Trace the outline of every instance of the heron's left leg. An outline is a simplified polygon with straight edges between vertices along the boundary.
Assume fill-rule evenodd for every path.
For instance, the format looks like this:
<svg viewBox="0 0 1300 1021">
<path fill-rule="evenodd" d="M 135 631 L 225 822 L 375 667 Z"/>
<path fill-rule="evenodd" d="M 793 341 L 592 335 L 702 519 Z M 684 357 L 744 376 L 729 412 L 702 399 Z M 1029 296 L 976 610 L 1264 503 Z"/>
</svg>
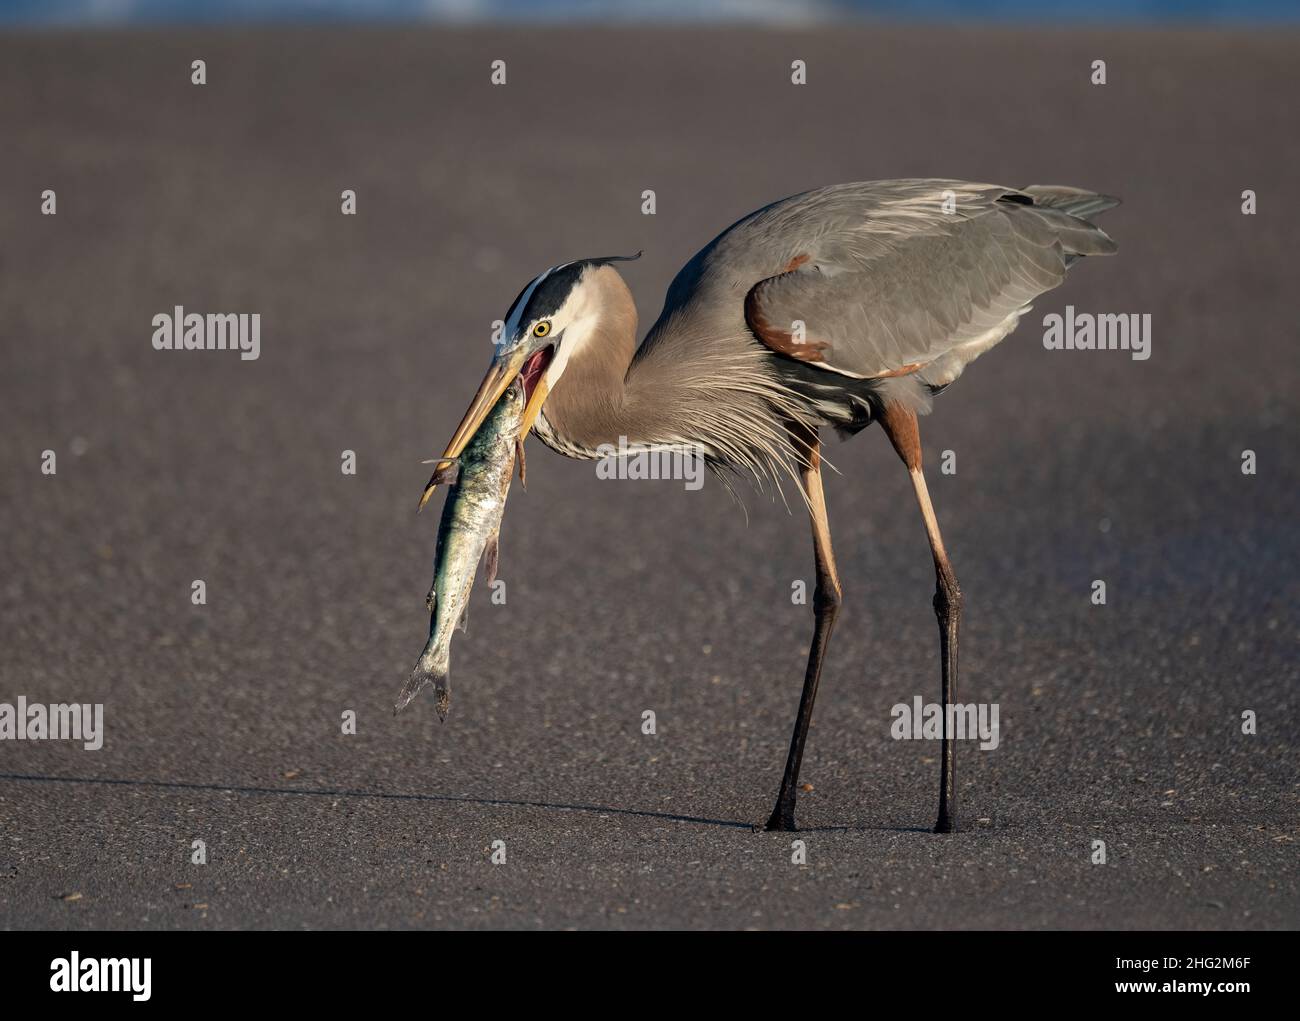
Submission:
<svg viewBox="0 0 1300 1021">
<path fill-rule="evenodd" d="M 945 549 L 922 470 L 918 423 L 915 412 L 897 403 L 888 403 L 880 417 L 882 427 L 909 471 L 918 503 L 923 517 L 937 575 L 934 607 L 939 624 L 941 660 L 941 690 L 944 726 L 941 750 L 941 781 L 938 817 L 934 832 L 955 832 L 957 828 L 955 789 L 955 737 L 949 724 L 948 706 L 956 703 L 958 674 L 958 635 L 962 604 L 962 595 Z"/>
<path fill-rule="evenodd" d="M 776 805 L 766 826 L 769 831 L 795 831 L 794 811 L 798 776 L 824 658 L 841 602 L 841 590 L 833 553 L 821 477 L 820 446 L 816 433 L 794 434 L 805 452 L 805 465 L 801 472 L 801 480 L 808 502 L 812 527 L 816 568 L 816 585 L 814 597 L 815 626 L 798 713 Z"/>
</svg>

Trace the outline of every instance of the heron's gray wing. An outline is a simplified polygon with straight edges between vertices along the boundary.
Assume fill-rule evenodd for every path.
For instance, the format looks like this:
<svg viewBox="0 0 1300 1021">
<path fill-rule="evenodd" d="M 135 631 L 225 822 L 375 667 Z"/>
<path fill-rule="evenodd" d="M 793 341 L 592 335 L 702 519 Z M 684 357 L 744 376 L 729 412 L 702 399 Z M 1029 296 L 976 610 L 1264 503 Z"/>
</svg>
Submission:
<svg viewBox="0 0 1300 1021">
<path fill-rule="evenodd" d="M 846 375 L 868 378 L 922 371 L 928 382 L 942 383 L 959 372 L 962 364 L 1007 334 L 1032 298 L 1060 284 L 1073 256 L 1111 253 L 1115 243 L 1095 226 L 1012 189 L 945 181 L 889 182 L 896 191 L 867 205 L 848 194 L 831 206 L 822 201 L 814 216 L 786 217 L 786 236 L 795 241 L 793 228 L 802 227 L 803 237 L 782 272 L 759 281 L 745 296 L 745 316 L 754 335 L 776 352 Z"/>
</svg>

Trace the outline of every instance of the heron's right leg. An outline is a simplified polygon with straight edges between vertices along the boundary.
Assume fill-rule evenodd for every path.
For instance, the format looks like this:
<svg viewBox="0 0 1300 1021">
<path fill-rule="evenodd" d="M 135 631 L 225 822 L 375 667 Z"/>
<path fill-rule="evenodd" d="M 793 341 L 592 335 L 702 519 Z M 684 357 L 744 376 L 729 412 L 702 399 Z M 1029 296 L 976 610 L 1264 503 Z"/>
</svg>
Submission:
<svg viewBox="0 0 1300 1021">
<path fill-rule="evenodd" d="M 770 831 L 792 831 L 796 830 L 794 814 L 798 776 L 824 658 L 841 602 L 841 589 L 834 559 L 821 477 L 819 442 L 815 433 L 799 437 L 806 452 L 806 464 L 800 474 L 810 510 L 816 567 L 816 585 L 814 597 L 815 627 L 807 665 L 804 685 L 784 773 L 776 805 L 765 828 Z"/>
<path fill-rule="evenodd" d="M 919 430 L 915 412 L 897 403 L 889 403 L 879 421 L 909 471 L 931 549 L 936 573 L 936 590 L 933 603 L 939 625 L 941 661 L 941 694 L 944 717 L 943 737 L 941 747 L 941 780 L 938 818 L 934 831 L 941 833 L 956 832 L 957 826 L 955 779 L 955 736 L 951 731 L 948 706 L 956 703 L 958 675 L 958 641 L 962 602 L 962 595 L 944 545 L 922 470 Z"/>
</svg>

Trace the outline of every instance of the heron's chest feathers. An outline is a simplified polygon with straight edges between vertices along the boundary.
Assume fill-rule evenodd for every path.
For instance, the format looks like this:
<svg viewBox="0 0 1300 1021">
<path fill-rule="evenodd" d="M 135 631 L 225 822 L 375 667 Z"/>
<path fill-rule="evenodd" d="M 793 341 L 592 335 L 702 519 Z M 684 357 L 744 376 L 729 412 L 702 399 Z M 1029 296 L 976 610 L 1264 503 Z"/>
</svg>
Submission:
<svg viewBox="0 0 1300 1021">
<path fill-rule="evenodd" d="M 544 409 L 534 423 L 533 432 L 547 447 L 567 457 L 584 460 L 596 459 L 602 455 L 597 448 L 577 441 L 557 431 L 548 418 Z"/>
</svg>

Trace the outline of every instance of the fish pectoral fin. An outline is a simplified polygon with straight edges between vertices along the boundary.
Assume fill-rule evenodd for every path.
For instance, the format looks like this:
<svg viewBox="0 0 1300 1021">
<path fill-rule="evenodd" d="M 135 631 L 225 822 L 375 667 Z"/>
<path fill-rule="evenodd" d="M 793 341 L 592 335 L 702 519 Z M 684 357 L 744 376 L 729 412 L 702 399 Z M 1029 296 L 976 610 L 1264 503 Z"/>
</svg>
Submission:
<svg viewBox="0 0 1300 1021">
<path fill-rule="evenodd" d="M 526 492 L 526 463 L 524 449 L 524 438 L 521 436 L 516 438 L 516 443 L 515 450 L 519 479 L 522 487 Z"/>
<path fill-rule="evenodd" d="M 455 628 L 463 633 L 467 633 L 468 608 L 468 604 L 467 602 L 461 613 Z"/>
<path fill-rule="evenodd" d="M 431 588 L 426 597 L 426 607 L 431 614 L 436 614 L 437 598 L 436 588 Z"/>
<path fill-rule="evenodd" d="M 499 532 L 495 531 L 489 537 L 486 544 L 483 560 L 485 574 L 488 584 L 492 585 L 495 581 L 499 562 Z"/>
</svg>

